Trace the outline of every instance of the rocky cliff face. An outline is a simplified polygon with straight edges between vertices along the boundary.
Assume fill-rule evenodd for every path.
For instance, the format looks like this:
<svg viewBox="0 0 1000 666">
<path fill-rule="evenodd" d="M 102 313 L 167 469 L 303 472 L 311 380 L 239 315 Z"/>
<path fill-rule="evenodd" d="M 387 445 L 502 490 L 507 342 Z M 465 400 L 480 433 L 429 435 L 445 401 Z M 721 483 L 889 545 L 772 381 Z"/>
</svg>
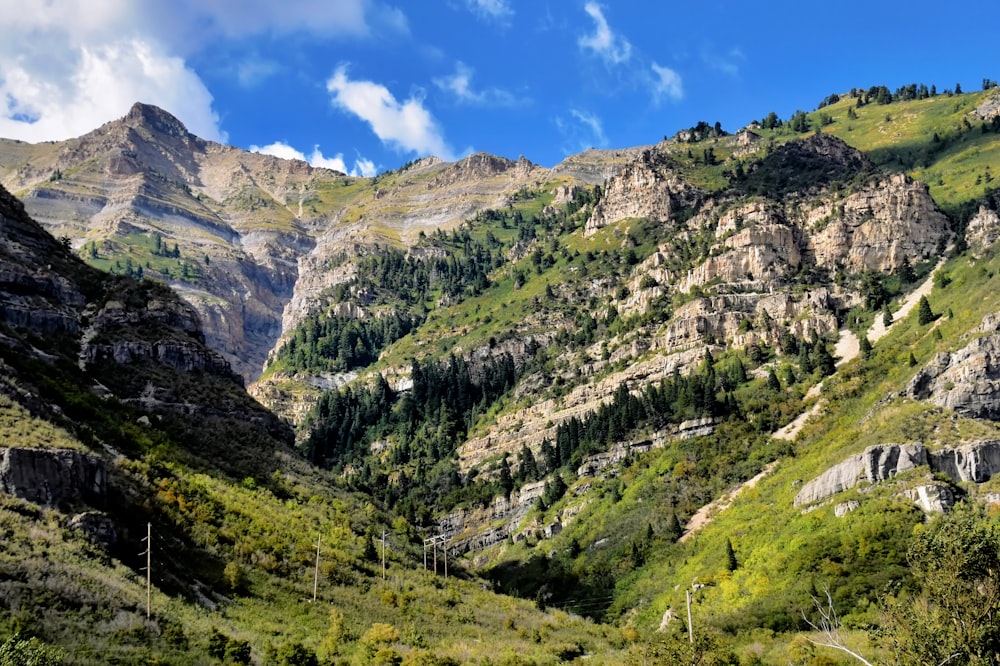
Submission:
<svg viewBox="0 0 1000 666">
<path fill-rule="evenodd" d="M 983 440 L 967 443 L 957 447 L 929 451 L 920 443 L 878 445 L 866 448 L 863 453 L 850 457 L 804 485 L 794 500 L 795 506 L 806 506 L 818 502 L 863 483 L 873 484 L 885 482 L 899 474 L 927 466 L 930 472 L 942 473 L 956 482 L 984 483 L 1000 472 L 1000 440 Z M 910 498 L 924 505 L 935 506 L 941 494 L 929 491 L 926 486 L 907 490 Z"/>
<path fill-rule="evenodd" d="M 7 362 L 0 365 L 0 390 L 35 413 L 47 415 L 74 429 L 75 423 L 62 407 L 46 402 L 53 399 L 53 389 L 88 391 L 148 410 L 234 423 L 273 443 L 291 442 L 291 431 L 246 394 L 241 379 L 222 356 L 206 346 L 196 311 L 162 283 L 106 275 L 86 265 L 33 221 L 17 200 L 0 187 L 0 354 Z M 40 369 L 25 362 L 39 363 L 55 377 L 44 392 L 35 387 Z M 40 458 L 36 466 L 76 465 L 75 459 Z"/>
<path fill-rule="evenodd" d="M 208 142 L 189 133 L 175 117 L 157 108 L 137 103 L 125 117 L 75 140 L 34 145 L 0 139 L 0 183 L 22 197 L 29 213 L 55 235 L 70 237 L 75 248 L 99 266 L 123 272 L 142 268 L 152 277 L 166 281 L 199 313 L 208 343 L 220 352 L 248 382 L 256 378 L 279 339 L 320 303 L 323 290 L 349 279 L 352 267 L 338 258 L 356 256 L 385 244 L 406 246 L 415 242 L 420 232 L 452 227 L 484 208 L 502 208 L 523 188 L 536 189 L 555 179 L 570 183 L 599 182 L 618 171 L 630 152 L 591 151 L 570 161 L 558 172 L 537 167 L 524 158 L 514 161 L 479 153 L 451 165 L 428 157 L 404 170 L 370 179 L 351 178 L 333 171 Z M 161 237 L 170 251 L 177 245 L 178 257 L 150 255 L 153 236 Z"/>
<path fill-rule="evenodd" d="M 82 502 L 94 506 L 103 506 L 107 497 L 108 485 L 108 471 L 104 462 L 100 458 L 77 451 L 62 449 L 47 450 L 43 449 L 3 448 L 0 452 L 0 491 L 46 507 L 62 507 Z"/>
<path fill-rule="evenodd" d="M 584 234 L 589 235 L 606 226 L 628 218 L 646 218 L 670 222 L 685 209 L 695 206 L 703 200 L 703 193 L 683 180 L 675 173 L 671 158 L 654 148 L 643 151 L 637 159 L 626 166 L 622 172 L 609 180 L 603 196 L 586 225 Z"/>
<path fill-rule="evenodd" d="M 1000 312 L 986 317 L 975 333 L 976 337 L 964 348 L 954 353 L 943 352 L 937 355 L 932 362 L 918 372 L 908 386 L 907 393 L 914 398 L 929 401 L 968 417 L 1000 420 L 1000 326 Z"/>
</svg>

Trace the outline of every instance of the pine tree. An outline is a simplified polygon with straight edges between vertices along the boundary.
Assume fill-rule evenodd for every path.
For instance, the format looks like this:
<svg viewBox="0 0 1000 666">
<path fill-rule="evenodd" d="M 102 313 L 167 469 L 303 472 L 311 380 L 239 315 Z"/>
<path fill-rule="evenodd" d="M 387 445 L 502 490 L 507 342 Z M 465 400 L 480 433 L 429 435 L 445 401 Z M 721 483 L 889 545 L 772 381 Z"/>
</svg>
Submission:
<svg viewBox="0 0 1000 666">
<path fill-rule="evenodd" d="M 883 324 L 885 328 L 889 328 L 893 321 L 893 317 L 888 305 L 884 305 L 882 311 L 882 318 Z"/>
<path fill-rule="evenodd" d="M 506 499 L 509 499 L 515 484 L 512 475 L 507 456 L 505 454 L 501 462 L 499 477 L 499 483 L 500 487 L 503 492 Z"/>
<path fill-rule="evenodd" d="M 860 353 L 863 360 L 869 360 L 871 357 L 873 349 L 871 342 L 868 340 L 867 336 L 863 336 L 860 341 L 859 345 L 860 349 Z"/>
<path fill-rule="evenodd" d="M 917 361 L 913 353 L 911 351 L 908 359 L 908 363 L 909 367 L 913 367 L 917 365 Z"/>
<path fill-rule="evenodd" d="M 933 322 L 936 317 L 933 312 L 926 296 L 921 296 L 918 307 L 918 321 L 919 325 L 925 325 Z"/>
<path fill-rule="evenodd" d="M 781 391 L 781 385 L 779 380 L 772 367 L 768 370 L 767 383 L 767 388 L 773 391 Z"/>
<path fill-rule="evenodd" d="M 731 539 L 727 538 L 726 543 L 726 562 L 727 570 L 731 572 L 735 571 L 737 569 L 738 565 L 735 552 L 732 544 Z"/>
</svg>

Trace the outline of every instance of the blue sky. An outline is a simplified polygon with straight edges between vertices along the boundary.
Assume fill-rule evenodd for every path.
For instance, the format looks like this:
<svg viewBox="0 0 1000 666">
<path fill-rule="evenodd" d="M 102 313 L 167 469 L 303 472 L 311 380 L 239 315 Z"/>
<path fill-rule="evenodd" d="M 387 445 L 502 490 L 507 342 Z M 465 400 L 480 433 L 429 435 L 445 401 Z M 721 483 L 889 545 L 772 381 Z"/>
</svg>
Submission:
<svg viewBox="0 0 1000 666">
<path fill-rule="evenodd" d="M 30 141 L 57 140 L 77 136 L 125 114 L 135 100 L 167 108 L 199 136 L 367 176 L 431 153 L 452 160 L 476 150 L 551 165 L 588 147 L 613 148 L 652 143 L 702 119 L 732 131 L 773 110 L 785 119 L 798 109 L 812 110 L 829 93 L 878 84 L 894 88 L 910 83 L 978 90 L 984 77 L 1000 79 L 996 29 L 1000 22 L 1000 2 L 974 1 L 947 6 L 926 1 L 840 2 L 730 1 L 684 2 L 621 0 L 324 0 L 0 0 L 0 136 Z"/>
</svg>

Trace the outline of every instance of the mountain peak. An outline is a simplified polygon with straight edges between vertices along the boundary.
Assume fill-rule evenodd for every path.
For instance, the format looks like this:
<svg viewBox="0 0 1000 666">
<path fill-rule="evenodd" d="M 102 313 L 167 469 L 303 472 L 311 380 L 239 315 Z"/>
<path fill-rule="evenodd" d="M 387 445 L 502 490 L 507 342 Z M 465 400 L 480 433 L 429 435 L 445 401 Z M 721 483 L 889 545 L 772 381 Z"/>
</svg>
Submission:
<svg viewBox="0 0 1000 666">
<path fill-rule="evenodd" d="M 180 138 L 185 138 L 190 134 L 183 123 L 170 113 L 156 106 L 139 102 L 136 102 L 123 119 L 124 123 L 131 126 L 143 126 L 153 131 Z"/>
</svg>

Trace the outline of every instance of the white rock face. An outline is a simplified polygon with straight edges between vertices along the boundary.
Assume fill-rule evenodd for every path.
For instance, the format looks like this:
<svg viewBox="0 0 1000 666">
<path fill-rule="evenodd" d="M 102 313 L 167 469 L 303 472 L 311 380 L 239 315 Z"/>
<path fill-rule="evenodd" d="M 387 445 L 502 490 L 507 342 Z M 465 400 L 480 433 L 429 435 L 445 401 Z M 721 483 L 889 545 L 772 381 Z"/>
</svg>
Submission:
<svg viewBox="0 0 1000 666">
<path fill-rule="evenodd" d="M 956 482 L 984 483 L 1000 472 L 1000 440 L 982 440 L 967 443 L 961 446 L 930 452 L 920 443 L 876 445 L 866 448 L 864 452 L 850 457 L 804 485 L 794 500 L 794 506 L 804 506 L 818 502 L 864 482 L 871 484 L 884 482 L 901 473 L 924 466 L 932 473 L 942 473 Z M 954 504 L 954 495 L 948 487 L 940 484 L 929 484 L 903 491 L 902 495 L 916 502 L 926 511 L 944 511 Z"/>
<path fill-rule="evenodd" d="M 976 250 L 983 250 L 995 244 L 1000 238 L 1000 215 L 995 211 L 982 206 L 969 223 L 966 232 L 966 239 L 970 247 Z"/>
<path fill-rule="evenodd" d="M 868 447 L 862 452 L 829 469 L 818 477 L 805 484 L 796 496 L 794 506 L 800 506 L 816 502 L 853 487 L 863 481 L 874 483 L 886 480 L 899 473 L 927 464 L 927 451 L 921 443 L 879 445 Z"/>
</svg>

